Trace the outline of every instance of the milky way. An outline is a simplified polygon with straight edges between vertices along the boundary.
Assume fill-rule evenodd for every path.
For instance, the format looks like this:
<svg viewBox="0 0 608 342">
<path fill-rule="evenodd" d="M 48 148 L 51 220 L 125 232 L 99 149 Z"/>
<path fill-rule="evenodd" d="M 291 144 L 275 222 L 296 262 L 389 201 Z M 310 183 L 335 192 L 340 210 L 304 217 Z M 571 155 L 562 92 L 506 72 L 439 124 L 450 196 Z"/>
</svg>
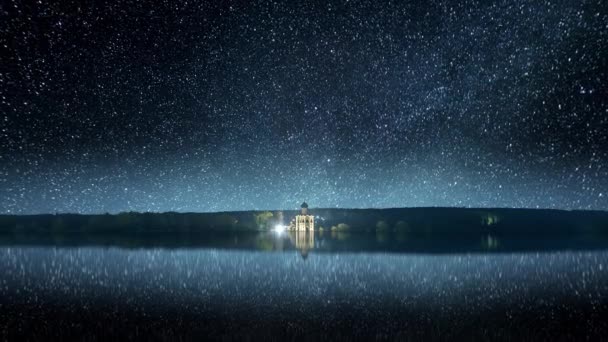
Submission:
<svg viewBox="0 0 608 342">
<path fill-rule="evenodd" d="M 112 5 L 93 5 L 62 0 L 50 2 L 8 1 L 0 6 L 0 213 L 159 211 L 204 211 L 295 208 L 304 199 L 315 207 L 377 207 L 434 206 L 608 209 L 608 3 L 604 1 L 336 1 L 283 1 L 117 2 Z"/>
</svg>

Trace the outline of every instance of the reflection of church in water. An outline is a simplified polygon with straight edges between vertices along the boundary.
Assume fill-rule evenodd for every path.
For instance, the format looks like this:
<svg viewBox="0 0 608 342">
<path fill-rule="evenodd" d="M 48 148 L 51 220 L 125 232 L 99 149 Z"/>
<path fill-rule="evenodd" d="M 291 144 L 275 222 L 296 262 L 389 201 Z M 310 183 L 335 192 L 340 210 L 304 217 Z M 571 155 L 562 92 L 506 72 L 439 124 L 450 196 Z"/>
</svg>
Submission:
<svg viewBox="0 0 608 342">
<path fill-rule="evenodd" d="M 308 205 L 305 201 L 301 206 L 301 210 L 300 214 L 295 216 L 292 220 L 289 226 L 290 234 L 290 239 L 295 245 L 296 249 L 298 249 L 305 260 L 308 256 L 309 250 L 314 248 L 314 216 L 308 214 Z"/>
</svg>

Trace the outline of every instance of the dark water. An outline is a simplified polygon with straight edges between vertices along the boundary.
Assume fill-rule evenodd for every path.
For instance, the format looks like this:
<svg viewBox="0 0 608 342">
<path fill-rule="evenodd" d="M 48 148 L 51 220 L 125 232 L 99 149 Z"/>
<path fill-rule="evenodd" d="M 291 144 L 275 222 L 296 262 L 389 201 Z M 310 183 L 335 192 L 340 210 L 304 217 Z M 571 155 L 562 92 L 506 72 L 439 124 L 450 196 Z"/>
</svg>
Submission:
<svg viewBox="0 0 608 342">
<path fill-rule="evenodd" d="M 14 340 L 24 336 L 34 339 L 181 339 L 271 339 L 278 340 L 301 339 L 454 339 L 551 340 L 605 339 L 608 330 L 608 244 L 593 238 L 573 237 L 550 240 L 512 240 L 487 236 L 458 239 L 399 239 L 395 236 L 280 235 L 264 234 L 200 238 L 198 245 L 164 247 L 145 245 L 97 245 L 90 242 L 77 245 L 77 238 L 63 238 L 64 244 L 44 244 L 45 239 L 4 241 L 0 253 L 0 340 Z"/>
</svg>

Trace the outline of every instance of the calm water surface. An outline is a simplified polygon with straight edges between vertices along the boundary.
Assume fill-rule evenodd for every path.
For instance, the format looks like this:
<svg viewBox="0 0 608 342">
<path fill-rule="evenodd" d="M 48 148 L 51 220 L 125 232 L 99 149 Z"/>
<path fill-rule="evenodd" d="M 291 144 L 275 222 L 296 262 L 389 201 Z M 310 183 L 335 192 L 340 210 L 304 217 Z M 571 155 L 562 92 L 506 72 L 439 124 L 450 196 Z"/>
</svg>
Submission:
<svg viewBox="0 0 608 342">
<path fill-rule="evenodd" d="M 263 238 L 257 249 L 195 248 L 184 249 L 95 247 L 2 246 L 0 252 L 0 338 L 9 340 L 24 335 L 42 338 L 91 337 L 217 339 L 229 337 L 244 338 L 254 336 L 281 339 L 294 337 L 346 339 L 356 337 L 387 339 L 430 338 L 437 339 L 482 338 L 505 339 L 599 338 L 608 332 L 608 325 L 604 319 L 608 311 L 608 251 L 603 249 L 583 250 L 531 250 L 495 253 L 473 252 L 445 253 L 398 253 L 390 252 L 323 251 L 315 237 L 298 242 L 294 237 L 282 238 L 269 242 Z M 485 241 L 486 246 L 498 246 L 498 241 Z"/>
</svg>

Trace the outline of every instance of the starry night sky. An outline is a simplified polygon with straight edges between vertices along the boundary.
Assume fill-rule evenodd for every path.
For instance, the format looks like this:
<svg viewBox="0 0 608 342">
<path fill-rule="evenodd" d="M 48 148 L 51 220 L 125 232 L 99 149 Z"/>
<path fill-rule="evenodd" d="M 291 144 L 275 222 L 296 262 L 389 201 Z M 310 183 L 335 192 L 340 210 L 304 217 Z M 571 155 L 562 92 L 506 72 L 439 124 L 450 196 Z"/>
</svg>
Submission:
<svg viewBox="0 0 608 342">
<path fill-rule="evenodd" d="M 608 209 L 608 4 L 605 0 L 523 1 L 208 1 L 121 1 L 109 6 L 90 1 L 4 1 L 0 6 L 0 213 L 159 211 L 210 211 L 296 208 L 304 199 L 313 207 L 378 207 L 431 206 Z"/>
</svg>

